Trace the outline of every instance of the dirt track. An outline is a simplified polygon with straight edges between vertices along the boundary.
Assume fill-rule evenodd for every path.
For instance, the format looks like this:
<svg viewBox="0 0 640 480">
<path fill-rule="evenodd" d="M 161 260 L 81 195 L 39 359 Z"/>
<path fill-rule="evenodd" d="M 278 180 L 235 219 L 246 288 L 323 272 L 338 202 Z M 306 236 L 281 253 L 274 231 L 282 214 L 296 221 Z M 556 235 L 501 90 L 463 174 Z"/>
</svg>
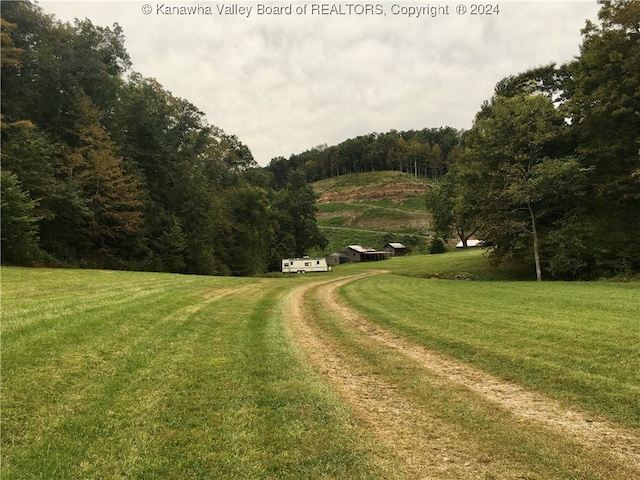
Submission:
<svg viewBox="0 0 640 480">
<path fill-rule="evenodd" d="M 638 474 L 628 478 L 640 479 L 640 440 L 634 432 L 617 428 L 605 422 L 593 420 L 588 413 L 568 409 L 548 398 L 513 384 L 507 383 L 489 374 L 426 349 L 405 339 L 399 338 L 372 324 L 339 301 L 336 291 L 341 286 L 362 276 L 336 280 L 315 282 L 295 290 L 287 299 L 288 322 L 292 337 L 304 350 L 312 362 L 343 398 L 349 402 L 358 420 L 385 445 L 388 455 L 377 459 L 380 465 L 391 463 L 402 465 L 403 475 L 412 478 L 484 478 L 489 463 L 476 455 L 472 443 L 450 432 L 434 412 L 429 412 L 399 392 L 394 386 L 375 374 L 367 373 L 345 359 L 343 353 L 314 325 L 313 316 L 305 299 L 310 293 L 322 299 L 324 304 L 368 338 L 418 364 L 443 381 L 466 388 L 524 421 L 537 423 L 542 427 L 559 433 L 591 450 L 605 451 Z M 491 465 L 490 478 L 529 478 L 526 471 L 518 472 L 519 466 L 507 461 L 503 466 Z"/>
</svg>

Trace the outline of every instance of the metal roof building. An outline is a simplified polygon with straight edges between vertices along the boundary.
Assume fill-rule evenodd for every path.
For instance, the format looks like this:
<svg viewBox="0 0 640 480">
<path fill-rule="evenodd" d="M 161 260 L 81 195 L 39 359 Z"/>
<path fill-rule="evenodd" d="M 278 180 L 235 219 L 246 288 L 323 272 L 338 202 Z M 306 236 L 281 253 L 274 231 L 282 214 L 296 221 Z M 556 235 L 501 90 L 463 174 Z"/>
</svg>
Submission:
<svg viewBox="0 0 640 480">
<path fill-rule="evenodd" d="M 348 250 L 349 261 L 354 262 L 359 262 L 376 261 L 385 260 L 388 256 L 387 252 L 383 251 L 377 251 L 373 249 L 359 245 L 349 245 Z"/>
<path fill-rule="evenodd" d="M 407 251 L 406 247 L 402 243 L 396 242 L 389 242 L 384 246 L 383 250 L 391 257 L 402 256 L 406 255 Z"/>
</svg>

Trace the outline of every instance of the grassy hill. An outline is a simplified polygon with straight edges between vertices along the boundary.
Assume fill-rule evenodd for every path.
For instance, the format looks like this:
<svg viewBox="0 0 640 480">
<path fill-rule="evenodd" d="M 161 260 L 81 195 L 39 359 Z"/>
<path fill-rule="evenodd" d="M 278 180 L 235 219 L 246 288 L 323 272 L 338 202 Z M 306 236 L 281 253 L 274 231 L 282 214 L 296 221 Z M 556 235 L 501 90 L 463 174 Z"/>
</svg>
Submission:
<svg viewBox="0 0 640 480">
<path fill-rule="evenodd" d="M 350 244 L 360 244 L 381 249 L 387 242 L 396 241 L 404 243 L 415 253 L 425 252 L 427 245 L 431 216 L 424 206 L 423 197 L 428 187 L 428 182 L 401 172 L 390 171 L 351 174 L 327 179 L 314 183 L 313 187 L 318 196 L 318 224 L 329 240 L 328 251 L 343 249 Z"/>
</svg>

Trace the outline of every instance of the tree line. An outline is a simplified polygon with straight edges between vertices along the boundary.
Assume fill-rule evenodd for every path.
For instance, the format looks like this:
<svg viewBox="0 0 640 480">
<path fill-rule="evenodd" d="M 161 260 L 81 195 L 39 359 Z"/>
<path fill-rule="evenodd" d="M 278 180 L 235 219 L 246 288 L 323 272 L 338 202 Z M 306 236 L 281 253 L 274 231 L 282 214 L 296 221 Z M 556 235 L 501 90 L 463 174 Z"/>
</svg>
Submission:
<svg viewBox="0 0 640 480">
<path fill-rule="evenodd" d="M 276 183 L 282 184 L 291 170 L 299 170 L 304 172 L 308 181 L 312 182 L 345 174 L 378 171 L 401 171 L 421 178 L 432 179 L 439 179 L 446 173 L 448 163 L 452 162 L 460 152 L 462 131 L 449 127 L 441 127 L 397 132 L 396 129 L 386 133 L 372 133 L 348 139 L 335 146 L 320 145 L 302 153 L 292 155 L 288 158 L 280 157 L 274 158 L 266 168 L 274 176 Z"/>
<path fill-rule="evenodd" d="M 116 24 L 111 28 L 96 26 L 88 20 L 76 20 L 73 24 L 60 22 L 29 1 L 1 2 L 2 39 L 2 170 L 2 264 L 69 266 L 183 272 L 187 273 L 249 275 L 279 268 L 280 258 L 302 255 L 308 248 L 327 245 L 315 223 L 315 195 L 301 172 L 290 171 L 276 186 L 271 173 L 258 167 L 248 147 L 235 137 L 206 122 L 204 114 L 188 101 L 174 96 L 155 80 L 133 71 L 121 28 Z"/>
<path fill-rule="evenodd" d="M 630 0 L 600 1 L 599 24 L 587 21 L 579 56 L 568 64 L 543 66 L 506 78 L 497 84 L 493 97 L 482 106 L 470 131 L 464 133 L 462 153 L 449 167 L 441 182 L 427 196 L 427 205 L 434 214 L 434 228 L 439 236 L 449 238 L 454 232 L 464 242 L 473 235 L 486 241 L 492 260 L 532 262 L 539 280 L 548 274 L 555 278 L 590 279 L 613 275 L 633 275 L 640 271 L 640 55 L 640 2 Z"/>
</svg>

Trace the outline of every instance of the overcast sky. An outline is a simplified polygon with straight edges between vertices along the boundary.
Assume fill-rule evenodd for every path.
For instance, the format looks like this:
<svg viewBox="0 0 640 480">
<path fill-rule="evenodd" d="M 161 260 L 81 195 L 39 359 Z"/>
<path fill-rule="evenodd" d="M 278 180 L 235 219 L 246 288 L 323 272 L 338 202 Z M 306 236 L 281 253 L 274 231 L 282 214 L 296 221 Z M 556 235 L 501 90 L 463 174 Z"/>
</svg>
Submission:
<svg viewBox="0 0 640 480">
<path fill-rule="evenodd" d="M 482 102 L 490 98 L 496 83 L 508 75 L 553 62 L 564 63 L 578 55 L 585 19 L 597 20 L 598 7 L 595 0 L 494 1 L 492 15 L 471 15 L 471 0 L 424 2 L 399 1 L 326 3 L 322 6 L 301 0 L 271 2 L 89 1 L 65 2 L 46 0 L 38 2 L 45 11 L 64 21 L 88 17 L 95 25 L 112 26 L 115 21 L 123 28 L 134 71 L 156 79 L 174 95 L 186 99 L 205 113 L 208 122 L 239 138 L 250 148 L 258 164 L 265 166 L 273 158 L 302 152 L 320 144 L 334 145 L 346 139 L 367 133 L 449 126 L 468 130 Z M 260 6 L 292 6 L 279 15 L 257 12 Z M 176 7 L 195 7 L 196 15 L 167 14 Z M 228 8 L 236 14 L 220 14 L 219 10 Z M 465 14 L 457 10 L 460 3 L 466 7 Z"/>
</svg>

